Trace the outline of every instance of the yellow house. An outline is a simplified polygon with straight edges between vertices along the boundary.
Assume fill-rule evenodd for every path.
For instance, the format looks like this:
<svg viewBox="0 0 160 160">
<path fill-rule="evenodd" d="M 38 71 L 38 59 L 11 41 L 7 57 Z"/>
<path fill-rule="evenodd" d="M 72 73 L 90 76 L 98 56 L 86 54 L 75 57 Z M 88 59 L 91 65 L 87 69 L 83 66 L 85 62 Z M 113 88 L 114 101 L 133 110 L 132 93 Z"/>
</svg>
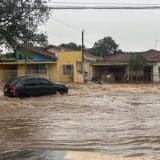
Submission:
<svg viewBox="0 0 160 160">
<path fill-rule="evenodd" d="M 51 80 L 59 82 L 83 82 L 83 78 L 81 70 L 82 56 L 81 51 L 77 51 L 69 49 L 57 47 L 52 45 L 49 45 L 47 49 L 48 52 L 55 53 L 57 58 L 56 67 L 56 73 L 55 71 L 55 68 L 50 70 L 54 70 L 52 73 L 54 73 L 54 75 L 51 78 Z M 55 72 L 56 74 L 55 76 Z"/>
</svg>

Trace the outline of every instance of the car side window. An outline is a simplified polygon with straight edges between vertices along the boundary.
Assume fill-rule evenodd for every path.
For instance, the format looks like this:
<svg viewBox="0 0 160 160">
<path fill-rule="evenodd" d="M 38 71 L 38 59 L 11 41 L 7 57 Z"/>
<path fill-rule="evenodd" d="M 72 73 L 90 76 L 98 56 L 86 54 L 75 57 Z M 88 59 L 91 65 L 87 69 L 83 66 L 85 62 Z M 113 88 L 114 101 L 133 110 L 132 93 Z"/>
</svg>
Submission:
<svg viewBox="0 0 160 160">
<path fill-rule="evenodd" d="M 49 86 L 52 86 L 52 83 L 50 81 L 43 79 L 38 79 L 38 86 L 47 86 L 45 87 Z"/>
<path fill-rule="evenodd" d="M 37 82 L 36 79 L 28 79 L 24 81 L 24 86 L 29 86 L 29 87 L 33 86 L 37 86 Z"/>
</svg>

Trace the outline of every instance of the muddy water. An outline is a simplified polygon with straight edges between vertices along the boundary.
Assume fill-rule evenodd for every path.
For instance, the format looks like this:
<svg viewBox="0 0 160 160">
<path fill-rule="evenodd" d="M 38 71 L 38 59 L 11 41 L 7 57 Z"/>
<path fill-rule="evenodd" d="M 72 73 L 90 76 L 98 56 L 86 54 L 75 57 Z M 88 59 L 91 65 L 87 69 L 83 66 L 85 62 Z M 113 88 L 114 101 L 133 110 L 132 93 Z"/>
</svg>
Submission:
<svg viewBox="0 0 160 160">
<path fill-rule="evenodd" d="M 25 99 L 12 99 L 5 97 L 1 94 L 0 97 L 0 145 L 1 159 L 13 159 L 14 156 L 23 158 L 27 155 L 34 159 L 36 156 L 43 159 L 59 159 L 57 160 L 67 159 L 66 152 L 69 151 L 86 151 L 111 155 L 120 155 L 125 158 L 134 158 L 136 157 L 152 159 L 158 159 L 160 156 L 160 93 L 131 93 L 111 92 L 104 90 L 91 89 L 91 90 L 86 89 L 84 90 L 70 90 L 69 95 L 65 96 L 56 95 Z M 60 152 L 56 150 L 62 150 L 65 152 Z"/>
</svg>

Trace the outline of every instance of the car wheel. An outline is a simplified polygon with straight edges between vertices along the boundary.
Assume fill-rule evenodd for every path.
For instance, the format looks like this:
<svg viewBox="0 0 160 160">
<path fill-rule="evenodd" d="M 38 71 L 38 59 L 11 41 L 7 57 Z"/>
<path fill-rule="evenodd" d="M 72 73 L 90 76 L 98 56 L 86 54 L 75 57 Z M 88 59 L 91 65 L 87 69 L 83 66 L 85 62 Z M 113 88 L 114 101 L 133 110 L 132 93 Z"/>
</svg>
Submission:
<svg viewBox="0 0 160 160">
<path fill-rule="evenodd" d="M 61 95 L 62 95 L 66 94 L 65 90 L 61 89 L 58 91 Z"/>
</svg>

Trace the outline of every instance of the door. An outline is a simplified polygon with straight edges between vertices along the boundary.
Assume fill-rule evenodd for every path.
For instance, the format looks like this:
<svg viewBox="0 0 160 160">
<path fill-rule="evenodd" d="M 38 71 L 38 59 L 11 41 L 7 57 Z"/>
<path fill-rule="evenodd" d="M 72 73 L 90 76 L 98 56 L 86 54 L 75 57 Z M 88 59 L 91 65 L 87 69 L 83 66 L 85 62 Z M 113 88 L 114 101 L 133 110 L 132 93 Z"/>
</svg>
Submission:
<svg viewBox="0 0 160 160">
<path fill-rule="evenodd" d="M 47 95 L 56 93 L 55 88 L 52 83 L 52 82 L 49 81 L 49 80 L 42 78 L 37 78 L 38 85 L 40 89 L 39 90 L 40 94 L 43 95 Z"/>
<path fill-rule="evenodd" d="M 23 92 L 29 95 L 30 96 L 39 96 L 40 95 L 39 91 L 39 87 L 36 79 L 34 78 L 29 78 L 24 81 L 24 85 Z"/>
</svg>

